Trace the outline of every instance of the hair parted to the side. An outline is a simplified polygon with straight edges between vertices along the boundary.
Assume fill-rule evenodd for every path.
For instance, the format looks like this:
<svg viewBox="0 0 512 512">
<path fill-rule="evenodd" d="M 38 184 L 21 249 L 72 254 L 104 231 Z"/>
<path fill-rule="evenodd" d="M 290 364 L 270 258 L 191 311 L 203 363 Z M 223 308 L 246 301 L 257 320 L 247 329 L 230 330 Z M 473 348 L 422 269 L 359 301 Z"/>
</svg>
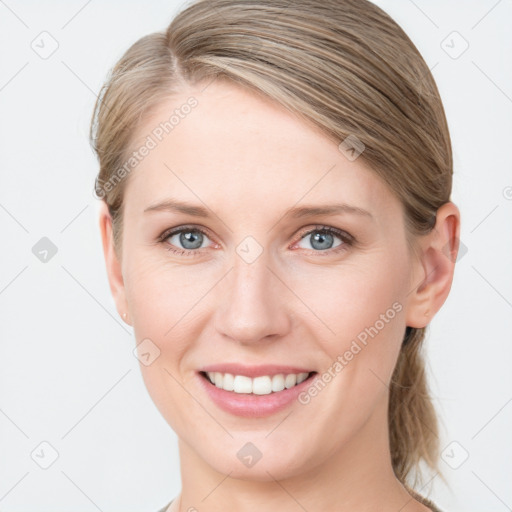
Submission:
<svg viewBox="0 0 512 512">
<path fill-rule="evenodd" d="M 452 181 L 452 157 L 450 137 L 440 96 L 431 72 L 413 43 L 404 32 L 383 10 L 365 0 L 201 0 L 190 4 L 175 17 L 165 32 L 145 36 L 131 46 L 112 70 L 97 100 L 91 124 L 90 138 L 100 164 L 95 193 L 106 202 L 112 217 L 116 250 L 121 257 L 123 192 L 131 173 L 113 187 L 104 187 L 124 163 L 133 147 L 133 136 L 144 117 L 161 102 L 187 85 L 219 79 L 229 80 L 273 100 L 320 129 L 337 144 L 352 134 L 366 146 L 359 158 L 384 180 L 402 203 L 409 247 L 415 249 L 415 236 L 429 233 L 435 223 L 436 210 L 450 200 Z M 405 485 L 421 480 L 420 462 L 424 462 L 436 471 L 439 454 L 437 417 L 429 395 L 421 349 L 427 328 L 408 328 L 391 381 L 389 396 L 389 434 L 393 468 L 398 479 Z"/>
</svg>

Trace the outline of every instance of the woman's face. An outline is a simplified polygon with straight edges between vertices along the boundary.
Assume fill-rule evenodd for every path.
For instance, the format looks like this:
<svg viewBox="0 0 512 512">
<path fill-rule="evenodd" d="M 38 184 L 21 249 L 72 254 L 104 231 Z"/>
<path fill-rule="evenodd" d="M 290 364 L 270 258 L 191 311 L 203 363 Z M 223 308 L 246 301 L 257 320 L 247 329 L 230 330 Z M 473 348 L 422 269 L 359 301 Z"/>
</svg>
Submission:
<svg viewBox="0 0 512 512">
<path fill-rule="evenodd" d="M 348 453 L 359 444 L 370 446 L 386 432 L 388 385 L 407 323 L 409 293 L 414 285 L 416 265 L 407 248 L 402 206 L 384 183 L 352 152 L 340 151 L 338 144 L 277 105 L 218 79 L 202 91 L 197 85 L 159 105 L 137 133 L 134 150 L 146 143 L 149 150 L 129 176 L 125 190 L 121 261 L 122 281 L 114 293 L 120 312 L 127 311 L 140 349 L 141 371 L 151 397 L 176 434 L 210 468 L 233 477 L 267 480 L 292 476 L 325 463 L 335 453 Z M 251 367 L 266 365 L 286 366 L 316 374 L 300 385 L 300 395 L 290 389 L 265 395 L 218 391 L 220 403 L 212 398 L 213 387 L 199 371 L 205 368 L 230 363 Z M 259 391 L 290 369 L 262 368 L 252 375 L 273 377 L 257 381 Z M 189 205 L 189 212 L 164 207 L 177 202 Z M 179 110 L 192 95 L 198 104 Z M 175 108 L 182 114 L 165 126 Z M 345 204 L 331 213 L 319 210 Z M 181 235 L 168 232 L 183 228 Z M 244 368 L 231 371 L 244 375 Z M 237 384 L 252 383 L 242 378 Z"/>
</svg>

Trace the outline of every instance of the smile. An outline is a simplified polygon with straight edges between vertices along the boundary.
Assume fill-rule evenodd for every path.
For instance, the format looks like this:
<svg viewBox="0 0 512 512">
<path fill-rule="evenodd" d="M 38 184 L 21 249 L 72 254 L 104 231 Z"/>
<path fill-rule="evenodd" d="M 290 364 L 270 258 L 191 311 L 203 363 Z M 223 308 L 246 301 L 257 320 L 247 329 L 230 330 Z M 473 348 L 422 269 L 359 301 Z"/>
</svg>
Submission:
<svg viewBox="0 0 512 512">
<path fill-rule="evenodd" d="M 284 373 L 271 375 L 258 375 L 252 378 L 245 375 L 216 372 L 198 371 L 197 375 L 202 389 L 209 400 L 223 411 L 236 416 L 250 418 L 260 418 L 272 415 L 290 406 L 297 401 L 297 406 L 304 407 L 298 400 L 298 396 L 312 384 L 317 372 Z"/>
</svg>

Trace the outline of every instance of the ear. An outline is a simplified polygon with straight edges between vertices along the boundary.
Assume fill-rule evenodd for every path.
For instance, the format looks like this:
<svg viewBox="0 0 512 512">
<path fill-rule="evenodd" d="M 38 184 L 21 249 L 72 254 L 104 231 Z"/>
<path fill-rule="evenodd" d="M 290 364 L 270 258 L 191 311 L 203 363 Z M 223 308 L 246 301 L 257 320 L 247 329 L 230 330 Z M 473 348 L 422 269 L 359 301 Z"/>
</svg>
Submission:
<svg viewBox="0 0 512 512">
<path fill-rule="evenodd" d="M 444 303 L 450 291 L 459 247 L 460 223 L 460 213 L 456 205 L 451 202 L 447 202 L 437 210 L 436 223 L 431 232 L 420 239 L 420 251 L 418 260 L 413 263 L 413 279 L 411 283 L 412 289 L 409 294 L 410 298 L 407 304 L 406 321 L 407 326 L 418 328 L 425 327 Z"/>
<path fill-rule="evenodd" d="M 131 325 L 123 280 L 121 263 L 115 251 L 113 239 L 112 220 L 106 202 L 102 200 L 100 204 L 99 223 L 108 279 L 111 292 L 115 302 L 118 313 L 128 325 Z"/>
</svg>

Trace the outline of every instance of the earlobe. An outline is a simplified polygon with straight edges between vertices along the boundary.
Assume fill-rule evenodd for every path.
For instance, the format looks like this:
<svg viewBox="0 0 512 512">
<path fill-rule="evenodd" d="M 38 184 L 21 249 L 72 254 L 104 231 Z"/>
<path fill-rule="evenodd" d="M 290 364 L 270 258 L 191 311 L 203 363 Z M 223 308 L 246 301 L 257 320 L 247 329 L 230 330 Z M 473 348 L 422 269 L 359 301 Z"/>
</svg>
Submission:
<svg viewBox="0 0 512 512">
<path fill-rule="evenodd" d="M 449 293 L 453 279 L 455 264 L 459 247 L 460 221 L 460 213 L 456 205 L 451 202 L 447 202 L 437 210 L 436 223 L 432 231 L 421 240 L 421 252 L 420 259 L 414 263 L 415 267 L 413 289 L 410 293 L 406 317 L 406 326 L 418 328 L 425 327 L 444 303 Z"/>
<path fill-rule="evenodd" d="M 113 238 L 112 221 L 107 205 L 105 201 L 101 201 L 99 217 L 99 224 L 105 261 L 108 280 L 111 292 L 118 312 L 127 324 L 127 313 L 128 310 L 123 277 L 121 263 L 115 250 Z"/>
</svg>

